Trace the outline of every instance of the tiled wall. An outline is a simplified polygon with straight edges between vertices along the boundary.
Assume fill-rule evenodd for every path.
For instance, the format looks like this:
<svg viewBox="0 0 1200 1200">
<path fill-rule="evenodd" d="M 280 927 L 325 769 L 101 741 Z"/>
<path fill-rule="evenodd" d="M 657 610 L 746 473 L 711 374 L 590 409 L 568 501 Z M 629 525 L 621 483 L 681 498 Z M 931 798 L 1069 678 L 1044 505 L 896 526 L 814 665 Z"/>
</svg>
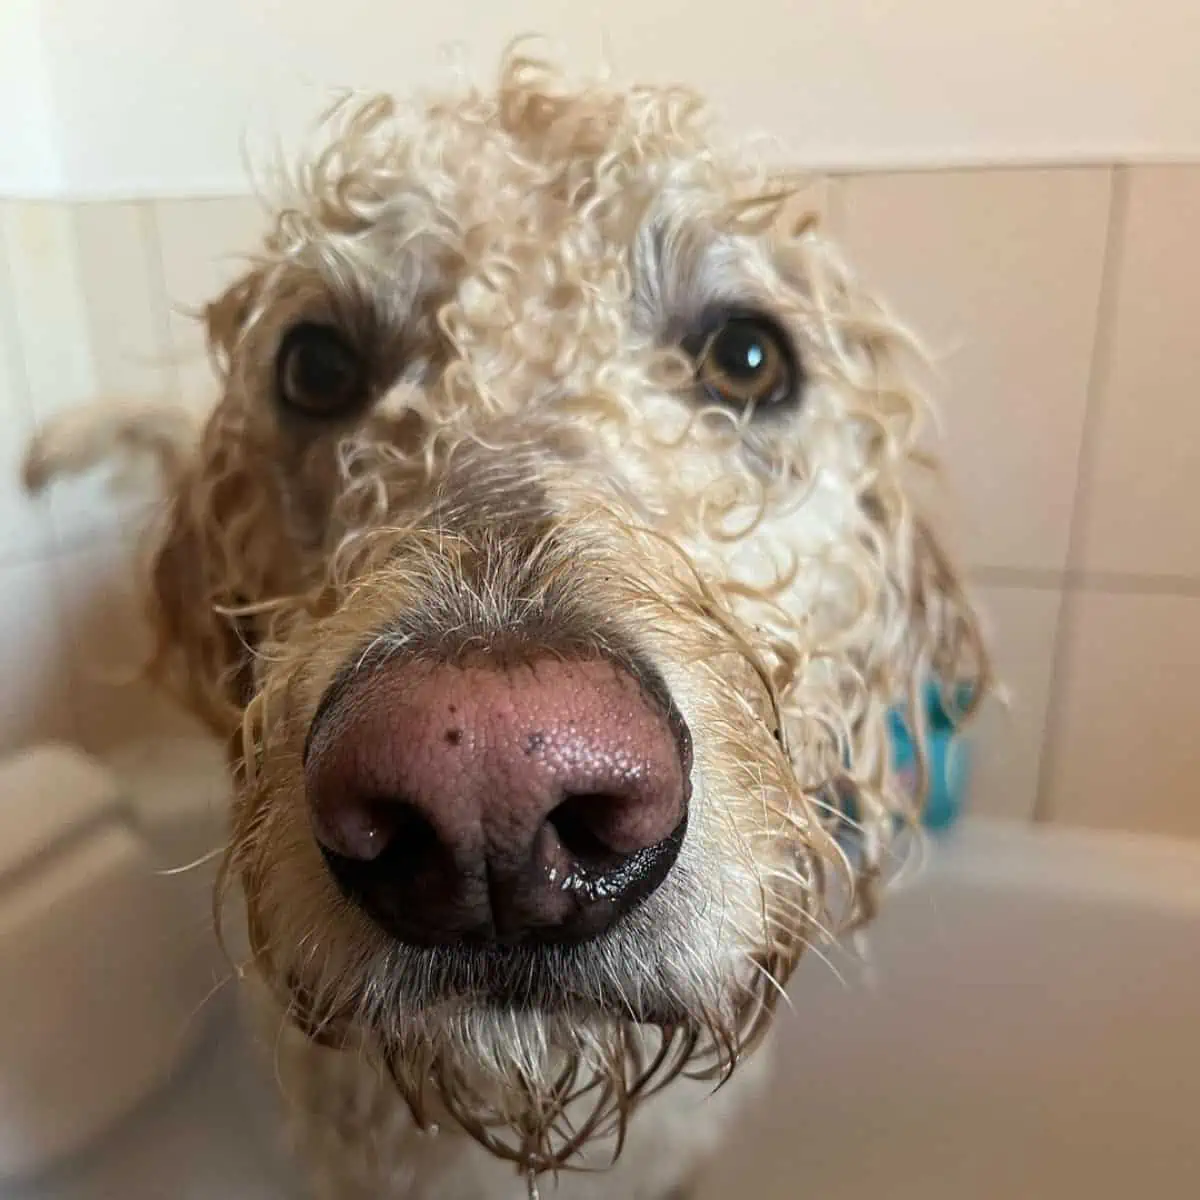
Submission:
<svg viewBox="0 0 1200 1200">
<path fill-rule="evenodd" d="M 831 181 L 828 217 L 860 266 L 920 332 L 935 353 L 948 435 L 950 474 L 960 500 L 959 538 L 992 623 L 1013 706 L 989 712 L 979 732 L 975 807 L 996 814 L 1200 836 L 1200 734 L 1192 682 L 1200 676 L 1200 231 L 1200 167 L 1096 168 L 871 173 Z M 16 483 L 19 453 L 39 417 L 96 394 L 171 392 L 203 404 L 210 385 L 196 327 L 185 311 L 212 295 L 262 223 L 256 203 L 240 199 L 132 204 L 0 204 L 0 736 L 0 748 L 47 734 L 70 736 L 97 750 L 177 721 L 141 690 L 119 687 L 103 674 L 130 658 L 142 639 L 129 591 L 131 512 L 92 481 L 40 503 L 23 498 Z"/>
<path fill-rule="evenodd" d="M 32 501 L 20 491 L 19 470 L 24 447 L 40 419 L 67 405 L 102 396 L 181 396 L 198 405 L 211 400 L 211 376 L 196 323 L 185 314 L 209 298 L 237 265 L 232 256 L 251 247 L 261 227 L 260 209 L 250 198 L 155 204 L 0 203 L 0 677 L 0 751 L 40 736 L 68 736 L 101 753 L 126 740 L 160 730 L 178 732 L 183 719 L 144 686 L 125 682 L 149 645 L 131 584 L 139 540 L 133 533 L 145 523 L 134 497 L 115 494 L 103 477 L 56 490 L 46 499 Z"/>
</svg>

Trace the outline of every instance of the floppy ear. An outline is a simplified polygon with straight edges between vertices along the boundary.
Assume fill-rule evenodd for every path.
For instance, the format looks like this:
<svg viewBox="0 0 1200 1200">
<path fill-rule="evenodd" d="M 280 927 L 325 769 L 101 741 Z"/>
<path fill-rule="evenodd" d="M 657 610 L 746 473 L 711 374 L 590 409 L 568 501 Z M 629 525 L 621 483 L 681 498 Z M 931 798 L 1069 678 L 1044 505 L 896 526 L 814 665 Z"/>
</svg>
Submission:
<svg viewBox="0 0 1200 1200">
<path fill-rule="evenodd" d="M 979 614 L 959 572 L 934 528 L 921 517 L 912 517 L 901 536 L 898 571 L 904 630 L 898 641 L 894 677 L 902 693 L 895 699 L 916 750 L 917 796 L 922 805 L 927 798 L 929 781 L 927 749 L 929 716 L 929 687 L 937 688 L 941 711 L 955 728 L 973 717 L 994 686 L 990 657 Z"/>
<path fill-rule="evenodd" d="M 253 504 L 253 495 L 245 486 L 245 475 L 212 455 L 212 426 L 205 436 L 206 450 L 177 480 L 158 542 L 152 551 L 147 608 L 158 640 L 152 672 L 219 736 L 231 737 L 240 726 L 241 714 L 251 691 L 253 632 L 234 610 L 252 597 L 239 586 L 241 571 L 231 539 L 238 513 Z"/>
<path fill-rule="evenodd" d="M 197 435 L 197 422 L 193 415 L 178 406 L 159 400 L 139 401 L 107 400 L 68 409 L 54 416 L 36 431 L 26 450 L 22 468 L 23 485 L 33 495 L 49 487 L 55 480 L 84 474 L 103 463 L 119 469 L 145 458 L 156 464 L 168 488 L 184 468 Z"/>
<path fill-rule="evenodd" d="M 158 635 L 157 674 L 220 736 L 232 735 L 240 728 L 242 711 L 253 693 L 253 653 L 259 638 L 256 620 L 239 610 L 267 599 L 280 582 L 273 557 L 282 543 L 280 504 L 270 478 L 270 450 L 253 431 L 245 400 L 230 383 L 235 352 L 258 289 L 258 274 L 250 272 L 204 309 L 208 347 L 225 393 L 207 422 L 194 455 L 172 483 L 166 516 L 152 553 L 149 594 L 150 616 Z"/>
<path fill-rule="evenodd" d="M 230 286 L 216 299 L 205 306 L 203 314 L 208 349 L 218 372 L 223 378 L 227 377 L 235 348 L 252 315 L 261 288 L 261 273 L 252 269 Z"/>
<path fill-rule="evenodd" d="M 992 685 L 990 659 L 977 612 L 960 575 L 931 526 L 919 518 L 914 525 L 912 570 L 909 586 L 910 618 L 915 642 L 916 672 L 941 685 L 949 714 L 973 715 Z"/>
<path fill-rule="evenodd" d="M 912 511 L 906 495 L 890 492 L 897 502 L 889 508 L 874 489 L 861 499 L 872 530 L 871 543 L 886 573 L 858 660 L 869 695 L 862 718 L 854 724 L 845 777 L 835 785 L 832 803 L 856 825 L 860 855 L 857 868 L 854 924 L 865 924 L 875 914 L 887 848 L 898 828 L 918 817 L 930 797 L 929 747 L 931 706 L 930 687 L 936 689 L 942 713 L 955 728 L 973 716 L 993 687 L 991 664 L 979 616 L 951 558 L 934 528 Z M 896 717 L 909 735 L 912 758 L 901 780 L 896 768 Z"/>
</svg>

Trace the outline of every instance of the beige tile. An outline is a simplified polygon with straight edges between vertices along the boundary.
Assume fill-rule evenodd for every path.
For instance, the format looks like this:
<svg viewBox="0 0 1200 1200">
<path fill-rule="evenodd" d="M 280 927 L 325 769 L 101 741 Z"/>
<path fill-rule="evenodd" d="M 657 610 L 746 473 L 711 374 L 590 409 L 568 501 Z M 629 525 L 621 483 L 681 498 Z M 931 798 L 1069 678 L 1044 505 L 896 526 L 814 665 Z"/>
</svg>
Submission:
<svg viewBox="0 0 1200 1200">
<path fill-rule="evenodd" d="M 972 731 L 974 763 L 969 802 L 970 811 L 987 816 L 1026 819 L 1033 817 L 1037 796 L 1061 595 L 1057 590 L 989 587 L 975 589 L 990 629 L 996 670 L 1005 695 L 989 702 Z"/>
<path fill-rule="evenodd" d="M 167 324 L 152 214 L 148 205 L 125 203 L 78 204 L 74 209 L 79 279 L 87 312 L 93 379 L 98 391 L 105 396 L 158 397 L 169 387 Z"/>
<path fill-rule="evenodd" d="M 159 202 L 153 208 L 160 250 L 172 356 L 177 366 L 179 391 L 187 403 L 207 407 L 216 397 L 216 383 L 208 359 L 199 314 L 205 304 L 215 299 L 242 271 L 245 257 L 258 249 L 267 222 L 261 203 L 250 197 Z"/>
<path fill-rule="evenodd" d="M 134 541 L 117 541 L 74 551 L 61 557 L 59 565 L 66 633 L 71 649 L 70 670 L 81 744 L 90 751 L 102 754 L 120 744 L 140 739 L 180 735 L 190 731 L 184 716 L 143 675 L 154 642 L 145 615 L 143 584 L 144 563 L 141 543 Z"/>
<path fill-rule="evenodd" d="M 46 739 L 73 739 L 78 729 L 69 682 L 68 652 L 60 606 L 61 588 L 54 559 L 41 558 L 30 561 L 0 565 L 0 679 L 0 753 Z"/>
<path fill-rule="evenodd" d="M 1105 386 L 1101 397 L 1095 450 L 1092 457 L 1083 530 L 1082 565 L 1097 570 L 1200 576 L 1200 337 L 1197 333 L 1200 297 L 1200 167 L 1182 168 L 1139 168 L 1130 172 L 1127 209 Z"/>
<path fill-rule="evenodd" d="M 93 398 L 97 392 L 86 301 L 81 284 L 73 205 L 49 202 L 22 202 L 4 207 L 2 229 L 15 305 L 15 314 L 31 405 L 40 417 Z"/>
<path fill-rule="evenodd" d="M 954 522 L 970 562 L 995 566 L 1058 569 L 1065 563 L 1095 330 L 1109 208 L 1110 174 L 1106 169 L 961 171 L 857 176 L 843 181 L 841 223 L 847 250 L 868 282 L 880 289 L 904 321 L 919 332 L 939 370 L 934 386 L 946 422 L 948 474 L 964 511 Z"/>
<path fill-rule="evenodd" d="M 21 483 L 21 465 L 33 428 L 33 417 L 28 395 L 20 334 L 17 324 L 17 304 L 9 270 L 6 240 L 0 236 L 0 561 L 41 552 L 52 544 L 53 533 L 48 504 L 30 499 L 24 493 Z M 0 229 L 3 225 L 5 206 L 0 204 Z"/>
<path fill-rule="evenodd" d="M 1067 636 L 1067 655 L 1047 799 L 1055 821 L 1200 836 L 1200 738 L 1197 726 L 1196 678 L 1200 677 L 1200 597 L 1086 593 L 1077 596 Z"/>
</svg>

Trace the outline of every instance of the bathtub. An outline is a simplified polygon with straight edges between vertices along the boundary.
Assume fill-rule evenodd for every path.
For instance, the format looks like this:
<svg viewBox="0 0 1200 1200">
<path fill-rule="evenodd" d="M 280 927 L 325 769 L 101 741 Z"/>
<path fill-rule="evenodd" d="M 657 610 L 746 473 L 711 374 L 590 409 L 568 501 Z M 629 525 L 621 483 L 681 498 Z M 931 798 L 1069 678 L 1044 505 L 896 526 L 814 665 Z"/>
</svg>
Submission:
<svg viewBox="0 0 1200 1200">
<path fill-rule="evenodd" d="M 1105 1200 L 1198 1194 L 1200 1169 L 1200 846 L 1150 839 L 966 822 L 933 846 L 921 874 L 896 892 L 871 934 L 863 961 L 840 953 L 829 967 L 814 958 L 802 965 L 791 988 L 792 1010 L 782 1010 L 772 1050 L 779 1066 L 773 1092 L 733 1133 L 731 1150 L 707 1177 L 702 1200 L 942 1200 L 1010 1200 L 1046 1197 Z M 206 1038 L 168 1089 L 71 1166 L 38 1184 L 0 1192 L 4 1200 L 286 1200 L 302 1194 L 275 1148 L 270 1084 L 253 1073 L 229 999 L 218 999 Z"/>
<path fill-rule="evenodd" d="M 758 1200 L 1039 1200 L 1043 1197 L 1094 1200 L 1200 1195 L 1200 846 L 1158 839 L 967 822 L 934 849 L 924 874 L 891 898 L 869 940 L 865 967 L 835 959 L 845 983 L 816 960 L 802 965 L 790 990 L 795 1010 L 780 1023 L 776 1092 L 739 1133 L 737 1151 L 718 1167 L 704 1200 L 741 1196 Z"/>
</svg>

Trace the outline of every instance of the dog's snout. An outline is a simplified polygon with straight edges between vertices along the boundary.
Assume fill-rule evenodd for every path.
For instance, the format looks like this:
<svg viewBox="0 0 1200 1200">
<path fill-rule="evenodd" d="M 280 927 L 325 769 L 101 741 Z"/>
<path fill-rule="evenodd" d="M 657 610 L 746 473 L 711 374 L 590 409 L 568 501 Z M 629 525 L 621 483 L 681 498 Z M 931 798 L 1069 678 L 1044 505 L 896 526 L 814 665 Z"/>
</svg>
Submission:
<svg viewBox="0 0 1200 1200">
<path fill-rule="evenodd" d="M 407 942 L 430 945 L 460 942 L 576 941 L 597 935 L 661 884 L 676 859 L 686 825 L 691 755 L 689 732 L 671 703 L 647 690 L 635 675 L 605 659 L 568 659 L 547 656 L 511 665 L 484 659 L 461 665 L 398 661 L 358 673 L 338 689 L 314 720 L 306 760 L 306 783 L 315 833 L 339 885 L 387 929 Z"/>
</svg>

